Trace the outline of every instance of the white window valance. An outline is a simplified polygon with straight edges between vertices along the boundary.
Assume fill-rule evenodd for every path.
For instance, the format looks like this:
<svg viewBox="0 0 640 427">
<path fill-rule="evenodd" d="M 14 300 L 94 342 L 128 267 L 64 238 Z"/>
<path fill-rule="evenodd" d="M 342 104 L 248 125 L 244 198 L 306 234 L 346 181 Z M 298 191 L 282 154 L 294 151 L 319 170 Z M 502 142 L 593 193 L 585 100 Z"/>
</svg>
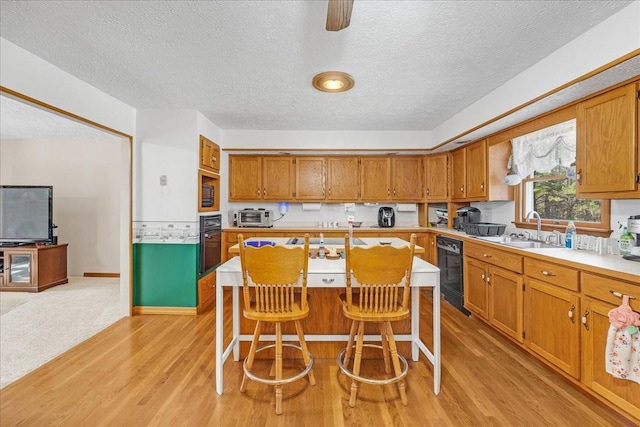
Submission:
<svg viewBox="0 0 640 427">
<path fill-rule="evenodd" d="M 512 139 L 512 154 L 508 166 L 521 177 L 527 177 L 536 171 L 541 173 L 549 172 L 558 165 L 569 166 L 575 161 L 576 153 L 576 121 L 573 119 L 568 121 L 521 136 Z"/>
</svg>

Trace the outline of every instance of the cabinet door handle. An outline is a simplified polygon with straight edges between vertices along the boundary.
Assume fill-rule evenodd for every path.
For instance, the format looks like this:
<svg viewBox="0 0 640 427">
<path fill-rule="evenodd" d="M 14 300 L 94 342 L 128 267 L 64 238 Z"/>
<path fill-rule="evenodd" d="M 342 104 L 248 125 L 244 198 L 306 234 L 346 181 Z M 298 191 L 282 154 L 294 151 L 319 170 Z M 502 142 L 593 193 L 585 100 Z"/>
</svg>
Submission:
<svg viewBox="0 0 640 427">
<path fill-rule="evenodd" d="M 332 278 L 329 279 L 325 278 L 324 279 L 323 277 L 322 282 L 326 284 L 330 284 L 334 282 L 336 280 Z"/>
<path fill-rule="evenodd" d="M 329 198 L 331 195 L 331 187 L 328 192 Z"/>
<path fill-rule="evenodd" d="M 555 277 L 556 275 L 555 273 L 544 270 L 541 271 L 542 275 L 551 277 Z"/>
<path fill-rule="evenodd" d="M 464 193 L 464 186 L 463 184 L 460 188 L 460 192 L 463 193 Z"/>
<path fill-rule="evenodd" d="M 486 283 L 486 278 L 485 273 L 482 273 L 481 275 L 482 281 L 485 281 Z"/>
<path fill-rule="evenodd" d="M 492 256 L 490 254 L 484 253 L 483 256 L 485 258 L 491 258 Z"/>
<path fill-rule="evenodd" d="M 257 195 L 260 196 L 261 194 L 261 192 L 259 188 L 257 190 Z"/>
<path fill-rule="evenodd" d="M 428 187 L 426 190 L 426 195 L 429 196 L 430 194 L 430 190 Z"/>
<path fill-rule="evenodd" d="M 387 195 L 390 196 L 390 189 L 388 189 Z"/>
<path fill-rule="evenodd" d="M 266 196 L 266 188 L 263 188 L 263 196 Z"/>
<path fill-rule="evenodd" d="M 481 183 L 480 186 L 480 188 L 483 192 L 484 190 L 484 183 Z"/>
<path fill-rule="evenodd" d="M 581 319 L 581 321 L 587 331 L 590 329 L 590 328 L 587 322 L 588 321 L 587 316 L 590 314 L 588 310 L 585 310 L 585 311 Z"/>
<path fill-rule="evenodd" d="M 487 275 L 487 279 L 486 281 L 488 285 L 492 284 L 490 283 L 491 277 L 488 273 Z"/>
<path fill-rule="evenodd" d="M 582 171 L 581 169 L 578 169 L 575 176 L 576 176 L 576 181 L 580 184 L 582 183 L 581 179 L 581 175 Z"/>
<path fill-rule="evenodd" d="M 396 190 L 394 187 L 393 193 L 394 197 L 396 194 Z"/>
<path fill-rule="evenodd" d="M 575 323 L 574 315 L 575 305 L 572 304 L 568 312 L 568 316 L 572 323 Z"/>
</svg>

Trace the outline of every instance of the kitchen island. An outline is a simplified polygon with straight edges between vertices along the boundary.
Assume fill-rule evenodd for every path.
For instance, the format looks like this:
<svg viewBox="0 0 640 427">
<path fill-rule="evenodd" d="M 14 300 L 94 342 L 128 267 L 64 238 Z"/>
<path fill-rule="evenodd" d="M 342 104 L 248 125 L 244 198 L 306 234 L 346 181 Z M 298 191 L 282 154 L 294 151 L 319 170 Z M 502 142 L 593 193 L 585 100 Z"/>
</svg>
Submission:
<svg viewBox="0 0 640 427">
<path fill-rule="evenodd" d="M 332 260 L 315 258 L 309 260 L 308 277 L 308 289 L 311 309 L 309 317 L 304 322 L 305 337 L 315 358 L 335 358 L 348 339 L 349 323 L 342 313 L 338 295 L 346 286 L 346 274 L 345 263 L 343 259 Z M 434 394 L 439 394 L 441 365 L 440 350 L 440 277 L 438 268 L 415 256 L 412 273 L 411 294 L 411 319 L 407 322 L 397 322 L 396 340 L 410 345 L 411 359 L 417 362 L 420 350 L 434 366 Z M 242 278 L 239 257 L 235 256 L 216 269 L 217 278 L 216 297 L 216 388 L 218 395 L 223 393 L 223 363 L 233 351 L 235 361 L 240 360 L 240 342 L 249 343 L 252 338 L 252 324 L 241 316 L 242 302 L 239 290 L 242 286 Z M 433 339 L 431 351 L 425 344 L 420 336 L 419 321 L 421 296 L 420 289 L 424 287 L 433 289 L 433 296 L 430 300 L 433 304 Z M 225 349 L 224 336 L 224 288 L 230 288 L 232 293 L 232 337 Z M 406 241 L 396 238 L 361 238 L 366 245 L 378 245 L 382 241 L 393 246 L 407 245 Z M 269 240 L 282 245 L 286 244 L 288 238 L 274 238 L 246 239 L 249 240 Z M 297 336 L 291 330 L 286 330 L 285 341 L 297 341 Z M 379 336 L 366 329 L 365 340 L 380 340 Z M 228 252 L 237 254 L 239 250 L 236 244 Z M 274 336 L 264 334 L 265 340 L 273 340 Z M 425 249 L 416 246 L 416 253 Z M 310 245 L 311 249 L 316 249 L 318 245 Z M 336 249 L 342 249 L 336 244 Z"/>
</svg>

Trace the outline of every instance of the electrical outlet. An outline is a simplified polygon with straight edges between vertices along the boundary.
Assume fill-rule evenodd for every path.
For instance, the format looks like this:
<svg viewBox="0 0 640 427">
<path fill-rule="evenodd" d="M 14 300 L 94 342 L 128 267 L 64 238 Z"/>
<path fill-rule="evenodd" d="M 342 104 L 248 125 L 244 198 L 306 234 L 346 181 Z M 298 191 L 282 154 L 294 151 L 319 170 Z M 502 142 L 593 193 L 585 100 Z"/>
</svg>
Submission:
<svg viewBox="0 0 640 427">
<path fill-rule="evenodd" d="M 160 186 L 166 186 L 167 184 L 167 175 L 161 175 L 160 178 Z"/>
</svg>

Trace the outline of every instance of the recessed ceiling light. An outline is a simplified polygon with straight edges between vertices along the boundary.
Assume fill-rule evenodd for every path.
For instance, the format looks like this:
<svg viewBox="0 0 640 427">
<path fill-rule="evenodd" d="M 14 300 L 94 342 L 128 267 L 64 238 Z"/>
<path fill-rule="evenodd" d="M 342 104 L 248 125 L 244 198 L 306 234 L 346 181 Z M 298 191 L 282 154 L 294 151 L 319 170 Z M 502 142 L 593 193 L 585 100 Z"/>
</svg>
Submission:
<svg viewBox="0 0 640 427">
<path fill-rule="evenodd" d="M 313 87 L 320 91 L 330 93 L 338 93 L 350 90 L 355 84 L 353 78 L 348 74 L 338 71 L 329 71 L 320 73 L 313 77 L 312 83 Z"/>
</svg>

